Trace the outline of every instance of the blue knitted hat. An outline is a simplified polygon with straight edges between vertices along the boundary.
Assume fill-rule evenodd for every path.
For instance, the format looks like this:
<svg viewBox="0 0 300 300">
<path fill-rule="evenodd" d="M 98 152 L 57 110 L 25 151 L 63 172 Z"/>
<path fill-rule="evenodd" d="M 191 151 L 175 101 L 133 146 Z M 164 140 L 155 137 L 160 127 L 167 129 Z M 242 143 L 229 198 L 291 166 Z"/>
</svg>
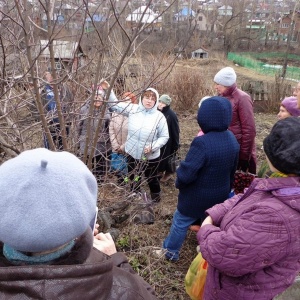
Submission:
<svg viewBox="0 0 300 300">
<path fill-rule="evenodd" d="M 54 249 L 61 246 L 84 233 L 94 218 L 97 198 L 97 183 L 95 178 L 83 162 L 71 153 L 65 152 L 53 152 L 43 148 L 25 151 L 18 156 L 3 163 L 0 167 L 0 240 L 14 249 L 25 252 L 40 252 Z"/>
</svg>

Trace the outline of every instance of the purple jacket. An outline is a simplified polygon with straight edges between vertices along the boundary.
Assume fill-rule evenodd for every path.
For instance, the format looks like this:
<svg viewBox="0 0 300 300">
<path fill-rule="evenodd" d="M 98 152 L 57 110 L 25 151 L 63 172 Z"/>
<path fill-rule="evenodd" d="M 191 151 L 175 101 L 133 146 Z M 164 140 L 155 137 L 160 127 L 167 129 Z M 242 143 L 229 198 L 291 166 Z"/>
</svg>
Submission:
<svg viewBox="0 0 300 300">
<path fill-rule="evenodd" d="M 300 177 L 255 179 L 244 195 L 240 194 L 206 211 L 212 217 L 214 225 L 206 225 L 201 228 L 197 235 L 203 257 L 208 261 L 209 265 L 204 295 L 204 300 L 211 300 L 215 299 L 222 300 L 238 299 L 247 300 L 270 300 L 291 285 L 300 270 Z"/>
</svg>

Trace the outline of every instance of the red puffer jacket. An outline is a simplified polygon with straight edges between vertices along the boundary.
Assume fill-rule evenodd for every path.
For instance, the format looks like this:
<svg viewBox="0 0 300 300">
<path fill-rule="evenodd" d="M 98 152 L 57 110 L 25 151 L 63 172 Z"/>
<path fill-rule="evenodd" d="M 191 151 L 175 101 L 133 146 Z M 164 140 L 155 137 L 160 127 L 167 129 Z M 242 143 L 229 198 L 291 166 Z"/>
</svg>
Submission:
<svg viewBox="0 0 300 300">
<path fill-rule="evenodd" d="M 231 102 L 233 110 L 232 121 L 230 125 L 229 130 L 233 132 L 239 143 L 240 147 L 239 160 L 246 161 L 250 162 L 249 170 L 252 174 L 256 172 L 256 157 L 255 140 L 256 132 L 254 116 L 253 107 L 253 102 L 251 98 L 248 94 L 237 88 L 236 84 L 230 86 L 224 94 L 219 95 L 225 97 Z"/>
</svg>

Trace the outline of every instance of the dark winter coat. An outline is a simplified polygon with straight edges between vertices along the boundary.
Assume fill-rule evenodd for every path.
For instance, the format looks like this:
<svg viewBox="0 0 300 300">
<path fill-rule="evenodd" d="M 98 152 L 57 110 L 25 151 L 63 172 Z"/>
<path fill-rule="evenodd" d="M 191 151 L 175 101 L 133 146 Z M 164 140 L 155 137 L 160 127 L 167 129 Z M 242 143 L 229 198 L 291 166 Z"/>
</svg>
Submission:
<svg viewBox="0 0 300 300">
<path fill-rule="evenodd" d="M 164 115 L 167 121 L 168 128 L 169 132 L 169 139 L 167 143 L 161 148 L 161 151 L 159 167 L 159 172 L 163 172 L 166 171 L 171 173 L 171 171 L 168 167 L 168 160 L 179 148 L 179 136 L 180 132 L 178 119 L 176 113 L 169 107 L 171 106 L 165 106 L 161 111 Z"/>
<path fill-rule="evenodd" d="M 213 97 L 203 102 L 198 112 L 198 123 L 205 134 L 194 139 L 184 161 L 182 161 L 177 171 L 177 175 L 176 186 L 179 190 L 178 203 L 178 209 L 183 215 L 198 218 L 203 218 L 205 210 L 217 203 L 222 202 L 227 199 L 231 189 L 238 159 L 239 149 L 239 144 L 231 131 L 227 130 L 232 118 L 232 109 L 230 104 L 227 99 L 220 97 Z"/>
<path fill-rule="evenodd" d="M 244 195 L 240 194 L 226 201 L 211 208 L 207 212 L 212 218 L 214 225 L 206 225 L 201 228 L 197 235 L 203 257 L 208 261 L 209 265 L 204 294 L 204 300 L 229 300 L 233 299 L 254 300 L 271 300 L 276 295 L 283 291 L 292 284 L 300 269 L 300 177 L 289 177 L 283 178 L 255 179 Z"/>
<path fill-rule="evenodd" d="M 80 114 L 80 119 L 78 129 L 80 149 L 80 153 L 83 154 L 85 150 L 86 144 L 86 138 L 88 134 L 88 125 L 90 130 L 90 137 L 88 145 L 88 154 L 90 155 L 91 151 L 93 147 L 94 138 L 97 128 L 99 120 L 101 124 L 95 150 L 94 152 L 94 156 L 107 153 L 111 150 L 111 145 L 109 133 L 109 124 L 111 116 L 107 108 L 102 117 L 102 111 L 101 107 L 99 108 L 94 108 L 93 115 L 89 117 L 90 102 L 86 102 L 88 103 L 81 107 Z"/>
<path fill-rule="evenodd" d="M 59 123 L 59 121 L 56 102 L 55 99 L 54 90 L 52 86 L 53 85 L 47 84 L 43 87 L 41 94 L 42 103 L 44 107 L 46 113 L 46 117 L 50 119 L 49 120 L 50 124 L 57 123 Z M 58 86 L 58 91 L 61 108 L 62 112 L 65 122 L 68 126 L 71 120 L 71 113 L 73 102 L 73 96 L 70 90 L 67 85 L 63 84 L 59 85 Z"/>
<path fill-rule="evenodd" d="M 92 247 L 92 240 L 90 243 L 84 238 L 77 242 L 76 248 L 66 257 L 60 259 L 53 264 L 49 265 L 31 265 L 15 266 L 8 262 L 2 254 L 2 245 L 0 245 L 0 299 L 46 299 L 79 300 L 83 299 L 88 300 L 113 300 L 126 299 L 130 300 L 135 299 L 144 300 L 149 299 L 156 299 L 153 289 L 139 276 L 135 273 L 129 264 L 124 254 L 120 253 L 114 254 L 110 257 Z M 87 259 L 83 262 L 79 262 L 87 250 L 89 254 Z"/>
<path fill-rule="evenodd" d="M 230 102 L 232 106 L 233 113 L 232 114 L 232 120 L 228 130 L 232 131 L 240 145 L 239 161 L 248 161 L 250 165 L 249 171 L 252 173 L 256 173 L 256 157 L 255 140 L 256 132 L 254 115 L 253 108 L 253 103 L 251 98 L 248 94 L 237 88 L 236 83 L 230 87 L 228 89 L 225 93 L 219 96 L 227 98 Z"/>
</svg>

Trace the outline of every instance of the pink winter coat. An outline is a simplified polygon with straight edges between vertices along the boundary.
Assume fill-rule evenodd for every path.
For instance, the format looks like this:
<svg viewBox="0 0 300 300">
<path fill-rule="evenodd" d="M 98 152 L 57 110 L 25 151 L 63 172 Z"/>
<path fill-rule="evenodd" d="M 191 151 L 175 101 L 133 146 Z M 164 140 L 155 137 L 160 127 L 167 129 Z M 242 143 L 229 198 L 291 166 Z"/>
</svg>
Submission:
<svg viewBox="0 0 300 300">
<path fill-rule="evenodd" d="M 291 285 L 300 269 L 300 177 L 289 177 L 283 178 L 255 179 L 244 195 L 240 194 L 206 211 L 212 217 L 214 225 L 206 225 L 200 228 L 197 237 L 203 257 L 208 261 L 209 265 L 204 294 L 204 300 L 229 300 L 233 299 L 252 300 L 270 300 Z"/>
<path fill-rule="evenodd" d="M 113 152 L 119 152 L 116 150 L 121 149 L 124 153 L 125 149 L 125 143 L 127 138 L 128 132 L 128 117 L 114 112 L 111 119 L 109 127 L 109 134 Z"/>
</svg>

